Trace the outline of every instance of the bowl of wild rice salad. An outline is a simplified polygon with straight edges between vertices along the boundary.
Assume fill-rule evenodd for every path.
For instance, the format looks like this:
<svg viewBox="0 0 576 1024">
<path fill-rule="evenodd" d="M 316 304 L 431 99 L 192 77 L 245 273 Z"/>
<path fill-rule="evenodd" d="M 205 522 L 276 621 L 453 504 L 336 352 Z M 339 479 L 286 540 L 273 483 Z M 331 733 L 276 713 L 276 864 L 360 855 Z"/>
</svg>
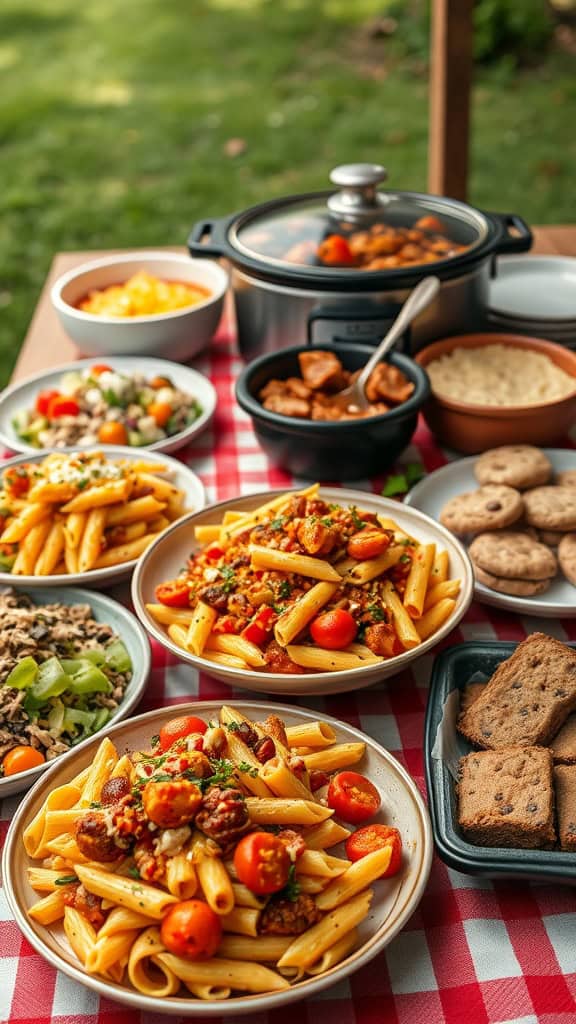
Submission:
<svg viewBox="0 0 576 1024">
<path fill-rule="evenodd" d="M 28 788 L 53 761 L 67 755 L 103 728 L 126 717 L 141 699 L 150 671 L 150 648 L 144 630 L 128 610 L 107 596 L 74 588 L 59 588 L 56 601 L 53 589 L 38 587 L 24 590 L 8 587 L 0 589 L 0 799 Z"/>
</svg>

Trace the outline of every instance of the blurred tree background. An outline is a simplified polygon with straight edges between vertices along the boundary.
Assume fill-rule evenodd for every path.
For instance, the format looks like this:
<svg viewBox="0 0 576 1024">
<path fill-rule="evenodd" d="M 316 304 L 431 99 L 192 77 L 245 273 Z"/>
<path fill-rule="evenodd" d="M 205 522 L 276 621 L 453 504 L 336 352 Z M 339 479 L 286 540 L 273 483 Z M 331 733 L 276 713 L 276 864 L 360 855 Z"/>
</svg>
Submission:
<svg viewBox="0 0 576 1024">
<path fill-rule="evenodd" d="M 184 244 L 190 227 L 200 217 L 227 213 L 264 199 L 301 190 L 326 188 L 329 169 L 339 162 L 366 160 L 382 162 L 389 168 L 391 188 L 426 190 L 427 170 L 428 60 L 429 9 L 426 0 L 177 0 L 167 4 L 154 0 L 83 0 L 4 0 L 0 22 L 0 138 L 3 184 L 0 194 L 0 348 L 2 381 L 6 381 L 55 250 Z M 469 201 L 484 208 L 519 212 L 531 223 L 574 221 L 576 18 L 574 0 L 477 0 L 475 11 L 475 80 Z"/>
</svg>

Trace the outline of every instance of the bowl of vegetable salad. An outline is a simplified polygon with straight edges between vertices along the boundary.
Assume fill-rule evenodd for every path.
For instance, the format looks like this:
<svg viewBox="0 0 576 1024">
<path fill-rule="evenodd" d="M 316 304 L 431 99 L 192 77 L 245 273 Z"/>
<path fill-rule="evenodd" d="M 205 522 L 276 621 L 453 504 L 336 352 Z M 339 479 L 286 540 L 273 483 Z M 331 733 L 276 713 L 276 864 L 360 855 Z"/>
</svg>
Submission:
<svg viewBox="0 0 576 1024">
<path fill-rule="evenodd" d="M 11 450 L 23 452 L 35 450 L 107 444 L 146 448 L 164 452 L 173 451 L 190 442 L 210 424 L 216 404 L 216 395 L 210 381 L 196 370 L 164 360 L 115 357 L 108 363 L 97 363 L 93 360 L 77 361 L 34 376 L 6 390 L 0 399 L 0 440 Z"/>
<path fill-rule="evenodd" d="M 132 614 L 115 601 L 103 595 L 72 588 L 59 589 L 56 601 L 51 590 L 40 588 L 20 589 L 8 587 L 0 593 L 0 798 L 29 787 L 45 767 L 89 739 L 103 728 L 127 716 L 140 698 L 148 678 L 150 662 L 149 644 L 144 632 Z"/>
</svg>

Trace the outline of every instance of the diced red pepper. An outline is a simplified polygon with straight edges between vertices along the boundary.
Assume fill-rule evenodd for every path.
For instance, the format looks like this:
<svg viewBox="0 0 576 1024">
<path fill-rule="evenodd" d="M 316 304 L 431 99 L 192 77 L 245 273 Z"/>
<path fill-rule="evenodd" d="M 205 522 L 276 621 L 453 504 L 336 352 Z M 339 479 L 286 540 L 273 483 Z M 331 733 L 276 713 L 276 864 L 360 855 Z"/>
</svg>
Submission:
<svg viewBox="0 0 576 1024">
<path fill-rule="evenodd" d="M 56 395 L 49 401 L 47 415 L 49 419 L 55 419 L 65 415 L 76 416 L 80 411 L 80 407 L 77 401 L 72 398 Z"/>
<path fill-rule="evenodd" d="M 38 413 L 43 416 L 47 416 L 50 402 L 61 394 L 56 390 L 45 390 L 40 391 L 36 399 L 35 408 Z"/>
<path fill-rule="evenodd" d="M 245 639 L 257 646 L 261 646 L 267 639 L 273 623 L 277 615 L 270 606 L 263 606 L 257 613 L 253 620 L 244 629 L 241 634 Z"/>
<path fill-rule="evenodd" d="M 214 541 L 207 546 L 204 550 L 204 554 L 207 558 L 216 560 L 220 558 L 224 555 L 224 551 L 218 542 Z"/>
</svg>

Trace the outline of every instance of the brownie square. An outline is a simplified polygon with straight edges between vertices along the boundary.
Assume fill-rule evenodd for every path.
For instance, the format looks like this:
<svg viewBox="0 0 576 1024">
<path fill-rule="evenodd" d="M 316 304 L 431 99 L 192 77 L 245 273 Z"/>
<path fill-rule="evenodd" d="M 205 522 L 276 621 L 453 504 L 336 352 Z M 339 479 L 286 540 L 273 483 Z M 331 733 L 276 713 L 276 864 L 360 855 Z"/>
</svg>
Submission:
<svg viewBox="0 0 576 1024">
<path fill-rule="evenodd" d="M 576 706 L 576 651 L 557 640 L 536 632 L 519 645 L 511 656 L 500 664 L 478 698 L 462 712 L 458 722 L 458 730 L 475 745 L 494 750 L 506 747 L 547 745 Z"/>
<path fill-rule="evenodd" d="M 555 786 L 559 837 L 561 849 L 576 853 L 576 765 L 559 765 L 554 768 L 554 782 Z"/>
<path fill-rule="evenodd" d="M 458 819 L 464 837 L 473 844 L 494 847 L 540 848 L 551 846 L 555 842 L 554 813 L 553 766 L 551 750 L 539 747 L 519 747 L 493 751 L 478 751 L 461 758 L 458 791 L 459 812 Z"/>
</svg>

